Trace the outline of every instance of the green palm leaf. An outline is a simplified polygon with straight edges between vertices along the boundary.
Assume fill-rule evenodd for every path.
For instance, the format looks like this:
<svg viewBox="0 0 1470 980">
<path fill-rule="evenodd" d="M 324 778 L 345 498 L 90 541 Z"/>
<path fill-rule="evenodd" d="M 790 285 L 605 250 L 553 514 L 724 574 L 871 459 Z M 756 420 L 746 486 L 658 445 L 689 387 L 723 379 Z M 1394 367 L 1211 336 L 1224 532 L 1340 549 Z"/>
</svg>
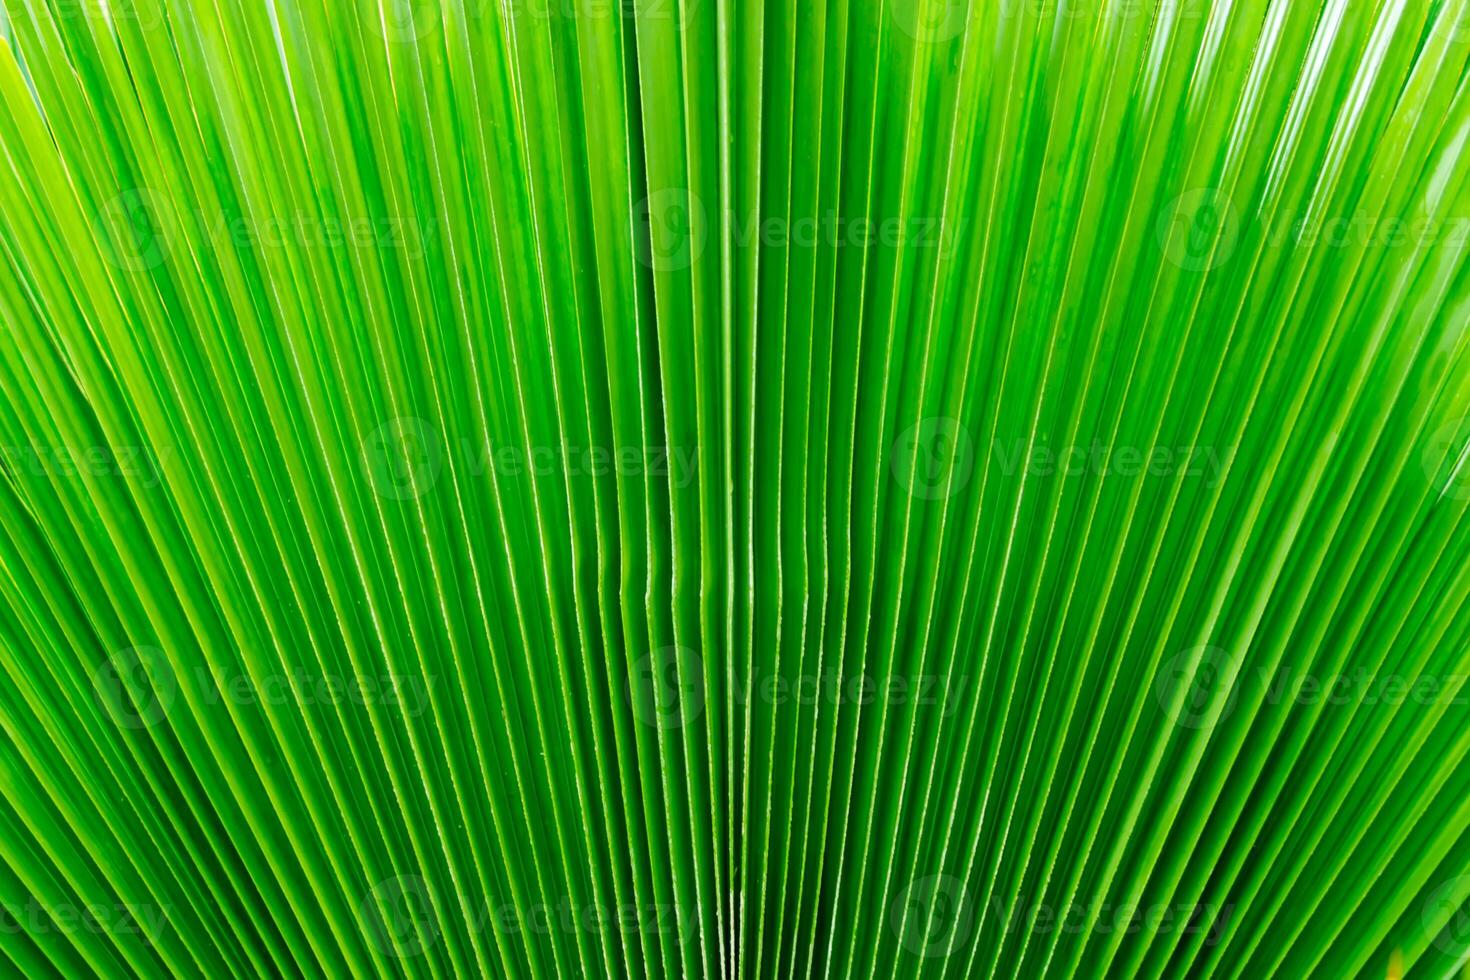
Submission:
<svg viewBox="0 0 1470 980">
<path fill-rule="evenodd" d="M 1470 71 L 1466 0 L 980 3 L 966 0 L 355 0 L 4 0 L 0 96 L 0 953 L 22 976 L 771 978 L 1450 976 L 1470 959 L 1470 516 Z"/>
</svg>

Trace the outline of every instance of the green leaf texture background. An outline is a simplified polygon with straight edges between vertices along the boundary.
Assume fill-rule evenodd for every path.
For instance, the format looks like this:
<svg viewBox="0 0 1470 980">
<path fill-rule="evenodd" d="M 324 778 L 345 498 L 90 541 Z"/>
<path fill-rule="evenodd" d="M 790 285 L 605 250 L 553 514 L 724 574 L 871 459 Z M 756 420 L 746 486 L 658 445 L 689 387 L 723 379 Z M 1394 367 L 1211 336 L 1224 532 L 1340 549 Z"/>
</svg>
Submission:
<svg viewBox="0 0 1470 980">
<path fill-rule="evenodd" d="M 0 971 L 30 977 L 626 978 L 1443 977 L 1460 973 L 1470 946 L 1470 384 L 1470 7 L 1458 0 L 3 0 L 0 85 Z"/>
</svg>

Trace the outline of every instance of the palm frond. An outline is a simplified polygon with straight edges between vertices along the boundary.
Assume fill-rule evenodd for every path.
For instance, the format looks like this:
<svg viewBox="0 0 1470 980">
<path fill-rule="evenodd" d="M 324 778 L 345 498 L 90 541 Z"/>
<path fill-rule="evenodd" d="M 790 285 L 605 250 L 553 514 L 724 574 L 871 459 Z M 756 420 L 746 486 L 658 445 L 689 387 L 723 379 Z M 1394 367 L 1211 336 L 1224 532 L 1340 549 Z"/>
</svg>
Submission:
<svg viewBox="0 0 1470 980">
<path fill-rule="evenodd" d="M 1470 958 L 1470 359 L 1470 9 L 1465 0 L 1099 0 L 351 0 L 4 0 L 0 86 L 0 952 L 23 976 L 773 978 L 1451 976 Z"/>
</svg>

